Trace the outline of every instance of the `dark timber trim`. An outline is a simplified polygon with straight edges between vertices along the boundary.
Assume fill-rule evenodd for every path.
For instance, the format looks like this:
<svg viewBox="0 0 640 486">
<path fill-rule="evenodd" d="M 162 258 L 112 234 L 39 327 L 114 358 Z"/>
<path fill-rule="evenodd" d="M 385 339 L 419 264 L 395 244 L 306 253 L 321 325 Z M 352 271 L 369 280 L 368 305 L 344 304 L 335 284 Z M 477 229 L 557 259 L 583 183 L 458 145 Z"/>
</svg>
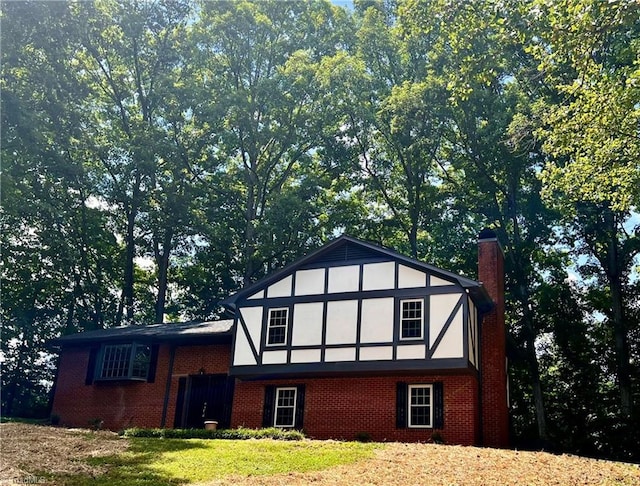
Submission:
<svg viewBox="0 0 640 486">
<path fill-rule="evenodd" d="M 460 293 L 465 292 L 462 287 L 455 285 L 443 286 L 420 288 L 393 289 L 331 293 L 285 297 L 277 297 L 261 299 L 253 299 L 241 302 L 239 308 L 267 306 L 271 308 L 280 307 L 285 307 L 293 303 L 305 303 L 330 301 L 364 299 L 390 297 L 415 298 L 418 293 L 421 297 L 427 295 L 441 294 Z"/>
<path fill-rule="evenodd" d="M 440 332 L 437 337 L 433 344 L 428 351 L 427 356 L 430 360 L 432 357 L 450 326 L 457 313 L 460 309 L 462 305 L 463 300 L 465 296 L 461 295 Z M 465 321 L 463 313 L 463 326 Z M 463 357 L 464 355 L 464 342 L 463 344 Z M 464 336 L 464 330 L 463 333 Z"/>
<path fill-rule="evenodd" d="M 241 310 L 239 310 L 237 319 L 241 326 L 249 345 L 255 361 L 258 365 L 260 362 L 258 353 L 252 340 L 245 321 L 242 315 Z M 235 349 L 234 352 L 235 355 Z"/>
<path fill-rule="evenodd" d="M 291 264 L 263 279 L 239 291 L 221 302 L 222 306 L 231 306 L 251 295 L 292 274 L 298 269 L 323 268 L 334 266 L 334 262 L 322 261 L 322 256 L 344 245 L 352 244 L 370 252 L 371 256 L 361 261 L 357 259 L 340 262 L 342 266 L 348 264 L 378 263 L 382 261 L 395 261 L 407 266 L 436 276 L 442 279 L 454 282 L 461 286 L 470 290 L 478 301 L 480 307 L 487 311 L 492 305 L 492 301 L 480 283 L 449 271 L 427 264 L 375 244 L 343 235 L 301 259 Z"/>
<path fill-rule="evenodd" d="M 449 358 L 445 359 L 434 359 L 426 361 L 422 359 L 408 360 L 398 360 L 345 362 L 303 363 L 251 366 L 232 366 L 229 374 L 239 377 L 263 377 L 268 374 L 270 379 L 277 376 L 292 376 L 307 373 L 329 373 L 333 372 L 340 373 L 348 372 L 389 371 L 397 372 L 423 370 L 425 371 L 455 369 L 468 369 L 468 362 L 461 358 Z"/>
</svg>

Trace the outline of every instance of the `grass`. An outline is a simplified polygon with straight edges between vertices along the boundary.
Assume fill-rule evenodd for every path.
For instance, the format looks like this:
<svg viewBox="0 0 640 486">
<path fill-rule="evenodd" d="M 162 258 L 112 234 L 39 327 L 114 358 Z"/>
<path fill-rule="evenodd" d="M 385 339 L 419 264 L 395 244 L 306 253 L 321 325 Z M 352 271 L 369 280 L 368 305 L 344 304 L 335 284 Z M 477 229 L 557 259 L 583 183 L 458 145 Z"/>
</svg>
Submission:
<svg viewBox="0 0 640 486">
<path fill-rule="evenodd" d="M 482 486 L 562 486 L 566 485 L 631 486 L 640 485 L 640 465 L 539 452 L 424 444 L 388 443 L 384 444 L 302 440 L 298 441 L 277 441 L 270 439 L 233 440 L 135 437 L 127 439 L 109 431 L 93 431 L 17 423 L 2 423 L 0 427 L 2 442 L 0 484 L 51 484 L 73 486 L 95 485 L 100 486 L 174 486 L 182 484 L 250 486 L 280 486 L 287 484 L 314 486 L 351 486 L 356 483 L 374 486 L 404 486 L 411 484 Z"/>
<path fill-rule="evenodd" d="M 273 440 L 165 439 L 131 438 L 129 450 L 118 455 L 88 459 L 89 464 L 106 469 L 106 473 L 91 479 L 91 485 L 153 485 L 162 486 L 224 479 L 233 476 L 249 477 L 285 473 L 314 471 L 352 463 L 371 457 L 376 446 L 372 444 L 310 441 L 286 442 Z M 48 476 L 55 484 L 78 485 L 86 484 L 86 475 Z"/>
</svg>

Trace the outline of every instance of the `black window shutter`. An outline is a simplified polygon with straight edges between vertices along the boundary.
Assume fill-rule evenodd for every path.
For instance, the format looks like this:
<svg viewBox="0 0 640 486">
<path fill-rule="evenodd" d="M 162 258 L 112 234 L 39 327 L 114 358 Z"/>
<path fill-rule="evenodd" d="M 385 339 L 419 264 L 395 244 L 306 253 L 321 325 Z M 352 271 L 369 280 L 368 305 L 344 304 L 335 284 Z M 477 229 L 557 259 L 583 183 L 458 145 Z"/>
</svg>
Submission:
<svg viewBox="0 0 640 486">
<path fill-rule="evenodd" d="M 218 426 L 220 428 L 229 428 L 231 424 L 233 397 L 235 385 L 235 378 L 231 377 L 227 377 L 225 386 L 224 401 L 223 418 L 221 422 Z"/>
<path fill-rule="evenodd" d="M 174 428 L 182 428 L 184 424 L 182 419 L 186 388 L 187 378 L 185 377 L 180 377 L 178 381 L 178 387 L 176 403 L 176 407 L 174 419 Z"/>
<path fill-rule="evenodd" d="M 148 372 L 147 377 L 147 382 L 152 383 L 156 380 L 155 379 L 158 358 L 159 348 L 159 344 L 155 344 L 151 346 L 150 360 Z"/>
<path fill-rule="evenodd" d="M 444 425 L 444 414 L 443 391 L 443 382 L 436 382 L 433 384 L 434 402 L 434 423 L 433 425 L 435 429 L 442 429 Z"/>
<path fill-rule="evenodd" d="M 407 403 L 408 387 L 407 383 L 401 382 L 397 382 L 396 389 L 396 428 L 407 428 Z"/>
<path fill-rule="evenodd" d="M 275 396 L 275 386 L 269 385 L 265 387 L 265 395 L 263 413 L 263 427 L 272 427 L 274 423 L 273 419 Z"/>
<path fill-rule="evenodd" d="M 90 350 L 86 376 L 85 385 L 91 385 L 94 380 L 94 375 L 96 370 L 97 364 L 97 360 L 100 349 L 99 347 L 92 347 Z"/>
<path fill-rule="evenodd" d="M 296 406 L 294 427 L 297 429 L 302 429 L 303 427 L 304 414 L 305 392 L 305 385 L 297 385 L 297 395 Z"/>
</svg>

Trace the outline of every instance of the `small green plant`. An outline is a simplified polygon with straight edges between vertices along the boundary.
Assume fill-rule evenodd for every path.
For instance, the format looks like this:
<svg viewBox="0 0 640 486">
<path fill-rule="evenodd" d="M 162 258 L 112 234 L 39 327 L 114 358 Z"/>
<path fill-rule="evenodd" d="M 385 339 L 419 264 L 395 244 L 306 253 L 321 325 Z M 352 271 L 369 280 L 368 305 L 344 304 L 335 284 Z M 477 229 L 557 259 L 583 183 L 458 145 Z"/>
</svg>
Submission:
<svg viewBox="0 0 640 486">
<path fill-rule="evenodd" d="M 125 430 L 123 436 L 128 437 L 159 438 L 174 439 L 230 439 L 241 440 L 267 438 L 278 440 L 301 440 L 305 438 L 303 433 L 299 431 L 276 428 L 275 427 L 259 429 L 252 429 L 240 427 L 236 429 L 223 429 L 217 430 L 195 429 L 153 429 L 131 428 Z"/>
<path fill-rule="evenodd" d="M 370 433 L 366 432 L 357 432 L 355 436 L 355 440 L 359 442 L 367 443 L 372 441 L 372 437 Z"/>
<path fill-rule="evenodd" d="M 431 437 L 431 441 L 436 444 L 444 444 L 444 439 L 441 433 L 437 431 L 436 431 L 432 433 Z"/>
<path fill-rule="evenodd" d="M 102 429 L 102 428 L 104 421 L 100 418 L 93 418 L 88 421 L 89 426 L 91 430 L 96 431 Z"/>
</svg>

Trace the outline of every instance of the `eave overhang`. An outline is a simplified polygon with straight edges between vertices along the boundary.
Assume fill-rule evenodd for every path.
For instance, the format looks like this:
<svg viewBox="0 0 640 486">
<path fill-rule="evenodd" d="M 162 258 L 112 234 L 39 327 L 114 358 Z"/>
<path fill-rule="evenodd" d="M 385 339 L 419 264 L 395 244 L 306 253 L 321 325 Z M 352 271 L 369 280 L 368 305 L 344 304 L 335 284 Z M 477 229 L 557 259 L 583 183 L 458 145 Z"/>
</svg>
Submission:
<svg viewBox="0 0 640 486">
<path fill-rule="evenodd" d="M 233 319 L 224 321 L 194 322 L 167 324 L 156 324 L 144 326 L 125 326 L 78 333 L 57 338 L 48 342 L 47 346 L 51 348 L 60 347 L 64 348 L 71 347 L 81 347 L 101 343 L 141 342 L 148 343 L 168 343 L 176 345 L 199 344 L 228 344 L 232 342 L 233 326 Z"/>
<path fill-rule="evenodd" d="M 299 269 L 304 268 L 317 259 L 343 245 L 350 243 L 376 253 L 382 257 L 397 261 L 413 268 L 422 270 L 446 280 L 452 280 L 468 291 L 475 304 L 482 313 L 488 312 L 494 304 L 481 283 L 476 281 L 406 256 L 388 248 L 348 236 L 342 235 L 319 249 L 260 280 L 238 291 L 220 302 L 222 306 L 235 311 L 237 302 L 260 291 Z"/>
</svg>

